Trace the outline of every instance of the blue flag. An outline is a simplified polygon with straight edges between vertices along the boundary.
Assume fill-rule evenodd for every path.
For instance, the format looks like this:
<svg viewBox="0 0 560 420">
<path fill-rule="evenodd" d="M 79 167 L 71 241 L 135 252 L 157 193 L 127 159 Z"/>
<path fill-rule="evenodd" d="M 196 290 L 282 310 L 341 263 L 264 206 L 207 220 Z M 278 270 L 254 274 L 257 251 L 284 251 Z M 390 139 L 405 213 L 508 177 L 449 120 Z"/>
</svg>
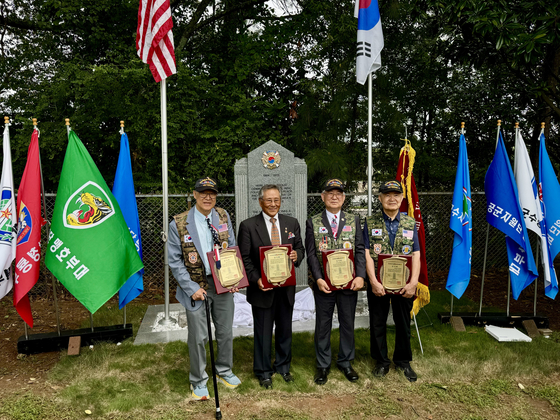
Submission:
<svg viewBox="0 0 560 420">
<path fill-rule="evenodd" d="M 500 131 L 495 154 L 485 177 L 485 190 L 487 202 L 487 209 L 486 220 L 490 224 L 506 234 L 506 240 L 509 268 L 513 297 L 517 300 L 522 290 L 534 281 L 538 274 L 529 241 L 528 233 L 525 224 L 522 210 L 519 204 L 518 192 L 513 173 Z"/>
<path fill-rule="evenodd" d="M 471 272 L 472 242 L 472 209 L 470 180 L 467 151 L 465 137 L 461 133 L 459 148 L 459 153 L 450 220 L 450 227 L 454 232 L 453 250 L 446 287 L 449 292 L 459 299 L 460 299 L 469 284 Z"/>
<path fill-rule="evenodd" d="M 539 188 L 539 193 L 543 218 L 541 227 L 546 232 L 548 247 L 548 264 L 554 274 L 554 267 L 553 262 L 555 257 L 560 251 L 560 220 L 560 187 L 545 146 L 545 137 L 541 132 L 540 141 L 539 170 L 539 177 L 540 181 Z M 551 284 L 545 284 L 545 295 L 554 299 L 558 292 L 558 283 L 555 275 L 551 277 Z"/>
<path fill-rule="evenodd" d="M 113 189 L 113 194 L 117 200 L 136 247 L 138 253 L 141 259 L 143 259 L 139 220 L 133 179 L 128 138 L 125 132 L 121 136 L 121 142 L 120 153 L 117 167 Z M 129 278 L 119 291 L 119 308 L 121 309 L 128 303 L 137 297 L 143 290 L 143 280 L 144 268 Z"/>
</svg>

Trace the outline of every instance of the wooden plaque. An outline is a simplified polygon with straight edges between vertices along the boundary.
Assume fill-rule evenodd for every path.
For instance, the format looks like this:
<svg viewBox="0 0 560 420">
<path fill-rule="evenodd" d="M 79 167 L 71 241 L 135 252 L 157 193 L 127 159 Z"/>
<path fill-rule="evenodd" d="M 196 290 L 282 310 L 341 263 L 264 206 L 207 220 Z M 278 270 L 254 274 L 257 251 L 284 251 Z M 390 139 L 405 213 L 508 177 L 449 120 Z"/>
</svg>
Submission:
<svg viewBox="0 0 560 420">
<path fill-rule="evenodd" d="M 329 250 L 321 251 L 322 255 L 323 268 L 324 278 L 330 290 L 337 290 L 350 289 L 352 285 L 352 282 L 355 277 L 355 269 L 353 249 L 337 249 L 333 250 Z M 331 263 L 336 254 L 347 255 L 348 262 L 348 266 L 345 270 L 340 267 L 335 267 L 336 273 L 331 272 Z M 338 264 L 339 260 L 335 263 Z"/>
<path fill-rule="evenodd" d="M 289 259 L 289 255 L 293 249 L 291 244 L 280 244 L 282 245 L 270 246 L 263 246 L 259 247 L 261 274 L 261 280 L 264 288 L 272 288 L 292 286 L 296 286 L 295 268 L 291 259 Z M 280 267 L 278 277 L 269 279 L 267 266 L 270 261 L 267 261 L 267 255 L 279 248 L 282 248 L 288 254 L 288 266 L 284 268 Z"/>
<path fill-rule="evenodd" d="M 217 295 L 218 294 L 228 293 L 232 288 L 243 288 L 248 287 L 249 283 L 238 246 L 234 246 L 219 250 L 223 272 L 220 272 L 216 265 L 214 250 L 207 253 L 208 260 L 211 270 Z M 232 266 L 231 264 L 236 264 L 236 266 Z"/>
</svg>

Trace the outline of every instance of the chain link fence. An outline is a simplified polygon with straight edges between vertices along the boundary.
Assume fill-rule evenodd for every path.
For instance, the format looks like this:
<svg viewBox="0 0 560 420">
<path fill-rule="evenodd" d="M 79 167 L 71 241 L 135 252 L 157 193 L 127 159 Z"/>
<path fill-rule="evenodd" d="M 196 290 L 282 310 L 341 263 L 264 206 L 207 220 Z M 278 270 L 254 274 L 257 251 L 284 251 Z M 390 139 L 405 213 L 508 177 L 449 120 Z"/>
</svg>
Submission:
<svg viewBox="0 0 560 420">
<path fill-rule="evenodd" d="M 136 195 L 141 228 L 143 255 L 145 268 L 144 281 L 144 297 L 159 303 L 163 302 L 164 279 L 164 265 L 162 235 L 163 195 Z M 426 240 L 426 255 L 429 273 L 447 271 L 451 260 L 453 239 L 453 233 L 449 228 L 452 193 L 448 192 L 419 193 L 420 205 L 425 226 Z M 483 266 L 485 244 L 488 226 L 486 222 L 486 202 L 484 193 L 472 193 L 473 222 L 473 245 L 472 268 L 481 271 Z M 507 267 L 507 257 L 504 234 L 490 226 L 486 267 Z M 196 204 L 192 194 L 171 194 L 168 199 L 170 220 L 174 215 L 185 211 Z M 40 278 L 37 284 L 30 292 L 31 296 L 52 298 L 52 286 L 53 276 L 44 265 L 43 258 Z M 347 194 L 343 211 L 358 213 L 364 218 L 367 214 L 367 194 Z M 218 194 L 217 206 L 226 209 L 230 215 L 233 226 L 236 226 L 235 213 L 235 193 Z M 307 215 L 311 216 L 321 212 L 324 208 L 320 193 L 310 193 L 307 197 Z M 46 194 L 46 203 L 48 218 L 52 215 L 57 194 Z M 65 296 L 69 293 L 57 281 L 57 294 Z M 176 282 L 170 272 L 170 290 L 173 297 L 176 286 Z M 374 195 L 372 212 L 380 211 L 380 204 Z M 44 232 L 43 244 L 48 243 Z"/>
</svg>

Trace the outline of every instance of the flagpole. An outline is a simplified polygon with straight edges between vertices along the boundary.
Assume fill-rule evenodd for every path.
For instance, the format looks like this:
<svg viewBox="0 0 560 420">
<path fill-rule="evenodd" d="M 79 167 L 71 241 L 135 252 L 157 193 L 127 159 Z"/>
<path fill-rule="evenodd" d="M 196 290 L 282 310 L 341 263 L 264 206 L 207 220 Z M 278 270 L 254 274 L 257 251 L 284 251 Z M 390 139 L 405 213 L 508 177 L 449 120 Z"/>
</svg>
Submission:
<svg viewBox="0 0 560 420">
<path fill-rule="evenodd" d="M 479 309 L 479 316 L 481 316 L 482 310 L 483 291 L 484 287 L 485 277 L 486 262 L 487 258 L 487 253 L 489 237 L 489 224 L 487 224 L 486 238 L 485 243 L 485 248 L 483 264 L 483 269 L 481 285 L 481 291 Z M 501 120 L 498 120 L 497 123 L 498 128 L 497 130 L 496 149 L 499 140 L 499 136 L 501 124 Z M 508 272 L 508 283 L 509 281 L 509 270 Z M 508 297 L 509 299 L 509 292 Z"/>
<path fill-rule="evenodd" d="M 372 74 L 370 71 L 368 79 L 368 216 L 372 216 Z"/>
<path fill-rule="evenodd" d="M 169 218 L 168 213 L 168 162 L 167 139 L 167 120 L 166 97 L 166 80 L 165 78 L 160 81 L 161 93 L 161 120 L 162 164 L 162 178 L 163 200 L 163 224 L 162 241 L 164 245 L 164 281 L 165 293 L 164 318 L 160 321 L 160 325 L 170 325 L 176 323 L 176 320 L 169 317 L 169 272 L 168 249 L 167 247 Z"/>
</svg>

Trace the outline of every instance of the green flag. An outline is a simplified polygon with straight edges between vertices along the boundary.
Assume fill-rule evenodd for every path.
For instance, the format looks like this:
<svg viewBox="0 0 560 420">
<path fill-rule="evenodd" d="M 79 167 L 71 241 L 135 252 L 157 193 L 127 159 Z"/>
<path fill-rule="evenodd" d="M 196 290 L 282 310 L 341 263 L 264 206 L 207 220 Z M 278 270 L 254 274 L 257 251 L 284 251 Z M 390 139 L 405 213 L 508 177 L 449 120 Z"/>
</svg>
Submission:
<svg viewBox="0 0 560 420">
<path fill-rule="evenodd" d="M 117 202 L 85 147 L 74 132 L 70 131 L 68 145 L 64 161 L 57 194 L 46 256 L 46 266 L 58 279 L 91 313 L 95 312 L 120 289 L 130 276 L 144 267 L 138 254 L 133 240 Z"/>
</svg>

